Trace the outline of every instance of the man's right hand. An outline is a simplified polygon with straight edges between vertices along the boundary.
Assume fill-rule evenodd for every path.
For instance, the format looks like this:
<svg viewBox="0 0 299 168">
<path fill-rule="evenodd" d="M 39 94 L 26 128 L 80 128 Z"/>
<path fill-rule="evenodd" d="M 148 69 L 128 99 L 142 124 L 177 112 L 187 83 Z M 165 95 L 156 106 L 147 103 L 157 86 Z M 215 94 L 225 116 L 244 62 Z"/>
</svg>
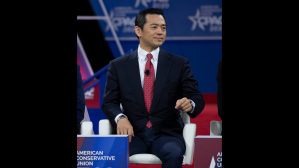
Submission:
<svg viewBox="0 0 299 168">
<path fill-rule="evenodd" d="M 127 118 L 122 118 L 118 120 L 117 125 L 117 134 L 120 135 L 129 135 L 129 141 L 130 143 L 133 135 L 134 137 L 134 133 L 133 128 L 129 121 L 128 122 Z"/>
</svg>

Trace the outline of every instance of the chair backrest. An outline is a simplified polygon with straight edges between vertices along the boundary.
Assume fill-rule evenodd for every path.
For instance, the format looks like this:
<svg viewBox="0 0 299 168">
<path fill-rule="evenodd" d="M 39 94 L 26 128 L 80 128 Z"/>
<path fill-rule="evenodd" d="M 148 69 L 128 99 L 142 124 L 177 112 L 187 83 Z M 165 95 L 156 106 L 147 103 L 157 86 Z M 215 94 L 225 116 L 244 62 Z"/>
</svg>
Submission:
<svg viewBox="0 0 299 168">
<path fill-rule="evenodd" d="M 221 135 L 222 131 L 222 121 L 211 121 L 210 124 L 210 135 L 213 136 L 217 136 Z"/>
<path fill-rule="evenodd" d="M 93 126 L 92 122 L 88 121 L 85 121 L 81 123 L 81 126 L 80 131 L 81 135 L 93 135 Z"/>
<path fill-rule="evenodd" d="M 112 126 L 108 119 L 101 119 L 99 122 L 99 135 L 110 135 L 112 132 Z"/>
</svg>

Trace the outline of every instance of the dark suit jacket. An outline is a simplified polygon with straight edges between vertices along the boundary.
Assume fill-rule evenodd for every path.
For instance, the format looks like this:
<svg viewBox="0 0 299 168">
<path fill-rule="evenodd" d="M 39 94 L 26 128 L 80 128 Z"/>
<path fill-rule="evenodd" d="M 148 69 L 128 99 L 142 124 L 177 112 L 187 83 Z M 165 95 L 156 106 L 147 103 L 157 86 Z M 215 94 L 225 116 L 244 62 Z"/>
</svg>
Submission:
<svg viewBox="0 0 299 168">
<path fill-rule="evenodd" d="M 83 119 L 84 118 L 85 104 L 85 100 L 83 87 L 83 83 L 80 71 L 80 67 L 77 63 L 77 134 L 80 134 L 80 123 Z"/>
<path fill-rule="evenodd" d="M 176 101 L 184 97 L 193 100 L 196 105 L 194 113 L 188 115 L 192 118 L 196 117 L 204 108 L 204 100 L 202 95 L 198 89 L 198 83 L 194 78 L 187 58 L 175 55 L 165 51 L 160 48 L 154 89 L 153 99 L 150 113 L 148 113 L 145 107 L 139 69 L 137 54 L 137 50 L 127 55 L 111 61 L 110 62 L 107 74 L 107 78 L 104 95 L 102 109 L 105 114 L 110 121 L 114 129 L 114 133 L 116 133 L 116 124 L 114 120 L 117 115 L 121 113 L 120 104 L 121 102 L 124 109 L 124 114 L 127 116 L 133 127 L 134 133 L 140 131 L 146 124 L 150 120 L 154 127 L 161 131 L 177 137 L 184 141 L 182 134 L 184 125 L 180 124 L 179 120 L 181 120 L 179 111 L 175 109 Z"/>
</svg>

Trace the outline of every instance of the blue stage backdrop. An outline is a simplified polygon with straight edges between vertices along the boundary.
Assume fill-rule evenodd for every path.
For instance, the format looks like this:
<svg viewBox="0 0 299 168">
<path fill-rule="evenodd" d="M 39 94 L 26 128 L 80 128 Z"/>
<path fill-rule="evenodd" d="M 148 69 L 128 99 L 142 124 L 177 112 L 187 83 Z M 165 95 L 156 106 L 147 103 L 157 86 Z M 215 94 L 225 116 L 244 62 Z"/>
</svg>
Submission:
<svg viewBox="0 0 299 168">
<path fill-rule="evenodd" d="M 222 0 L 183 0 L 115 0 L 111 1 L 107 0 L 103 0 L 101 5 L 100 0 L 89 0 L 92 6 L 94 11 L 97 16 L 104 16 L 105 14 L 104 10 L 106 10 L 112 22 L 113 28 L 116 33 L 124 52 L 137 49 L 139 43 L 134 31 L 135 21 L 136 15 L 141 11 L 147 8 L 155 7 L 163 9 L 167 24 L 167 29 L 166 42 L 160 47 L 163 49 L 174 54 L 188 58 L 195 78 L 198 82 L 199 86 L 199 90 L 203 93 L 217 93 L 217 83 L 216 79 L 218 67 L 218 62 L 222 57 Z M 119 57 L 121 54 L 117 46 L 110 28 L 106 22 L 108 21 L 98 20 L 107 41 L 115 58 Z"/>
</svg>

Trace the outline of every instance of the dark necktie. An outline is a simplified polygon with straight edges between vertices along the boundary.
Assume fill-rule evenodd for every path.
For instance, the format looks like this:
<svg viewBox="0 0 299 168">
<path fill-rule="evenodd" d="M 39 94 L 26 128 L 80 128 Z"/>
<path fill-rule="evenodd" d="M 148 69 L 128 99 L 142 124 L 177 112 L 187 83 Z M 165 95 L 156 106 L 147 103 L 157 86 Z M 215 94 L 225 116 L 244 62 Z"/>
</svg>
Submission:
<svg viewBox="0 0 299 168">
<path fill-rule="evenodd" d="M 149 114 L 153 98 L 154 82 L 155 78 L 155 74 L 153 64 L 151 62 L 152 56 L 153 55 L 149 53 L 147 56 L 148 60 L 147 60 L 145 68 L 144 81 L 144 88 L 143 86 L 144 92 L 144 96 L 145 106 Z M 152 124 L 149 120 L 146 125 L 149 129 L 152 125 Z"/>
</svg>

